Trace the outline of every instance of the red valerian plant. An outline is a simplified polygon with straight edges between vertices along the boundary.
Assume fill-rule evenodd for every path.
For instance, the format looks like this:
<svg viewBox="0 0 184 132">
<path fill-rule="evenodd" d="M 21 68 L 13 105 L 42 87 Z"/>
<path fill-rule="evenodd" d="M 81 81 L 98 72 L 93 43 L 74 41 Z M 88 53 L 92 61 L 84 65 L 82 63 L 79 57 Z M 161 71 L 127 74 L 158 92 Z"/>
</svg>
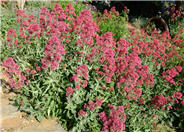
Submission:
<svg viewBox="0 0 184 132">
<path fill-rule="evenodd" d="M 73 91 L 74 92 L 72 88 L 70 87 L 66 89 L 66 95 L 67 97 L 71 95 L 72 95 Z"/>
<path fill-rule="evenodd" d="M 57 37 L 53 36 L 52 36 L 48 42 L 48 43 L 45 47 L 45 48 L 44 52 L 46 56 L 42 59 L 42 68 L 46 68 L 50 66 L 50 70 L 54 70 L 55 68 L 59 67 L 59 63 L 57 62 L 60 62 L 62 59 L 62 55 L 66 54 L 65 53 L 65 48 L 64 50 L 63 45 L 60 44 L 60 42 Z"/>
<path fill-rule="evenodd" d="M 178 76 L 180 71 L 181 73 L 182 67 L 180 66 L 175 66 L 175 68 L 171 68 L 171 70 L 168 70 L 162 73 L 162 74 L 167 82 L 172 83 L 170 84 L 175 84 L 174 79 L 173 81 L 174 76 L 175 78 L 177 74 Z"/>
<path fill-rule="evenodd" d="M 85 111 L 81 110 L 78 112 L 78 116 L 83 116 L 87 114 Z"/>
<path fill-rule="evenodd" d="M 112 132 L 116 131 L 121 132 L 123 130 L 125 130 L 125 124 L 124 124 L 126 120 L 126 115 L 124 113 L 124 106 L 118 106 L 118 108 L 117 109 L 111 108 L 111 112 L 110 112 L 109 116 L 106 116 L 105 112 L 103 112 L 99 113 L 100 118 L 103 122 L 104 125 L 103 126 L 102 131 L 108 131 Z"/>
<path fill-rule="evenodd" d="M 182 95 L 182 93 L 178 91 L 179 92 L 174 93 L 173 96 L 174 98 L 181 99 Z"/>
<path fill-rule="evenodd" d="M 8 77 L 8 80 L 11 88 L 20 88 L 24 86 L 26 84 L 28 84 L 28 81 L 22 72 L 19 70 L 20 66 L 14 62 L 16 61 L 12 60 L 14 59 L 10 57 L 8 58 L 2 63 L 2 67 L 6 69 L 3 72 L 4 75 Z"/>
<path fill-rule="evenodd" d="M 162 95 L 155 95 L 152 101 L 152 102 L 155 106 L 157 108 L 161 107 L 168 103 L 167 100 L 167 98 Z"/>
<path fill-rule="evenodd" d="M 17 21 L 19 24 L 19 30 L 10 29 L 7 38 L 7 45 L 4 47 L 8 56 L 2 63 L 5 75 L 11 80 L 10 84 L 12 87 L 21 87 L 23 95 L 19 95 L 15 101 L 19 105 L 21 109 L 33 115 L 39 120 L 44 116 L 57 116 L 64 128 L 75 131 L 122 131 L 128 129 L 128 131 L 138 131 L 153 130 L 153 124 L 161 121 L 168 114 L 175 104 L 183 101 L 182 81 L 182 65 L 171 63 L 171 60 L 179 57 L 178 47 L 170 43 L 179 39 L 172 39 L 166 32 L 160 35 L 155 32 L 150 37 L 143 32 L 144 36 L 138 35 L 132 30 L 127 38 L 114 39 L 114 34 L 109 31 L 99 36 L 100 32 L 99 26 L 95 23 L 89 10 L 84 10 L 77 16 L 74 9 L 70 3 L 64 10 L 59 4 L 56 4 L 52 11 L 42 7 L 38 20 L 32 15 L 27 15 L 21 10 L 17 10 Z M 110 11 L 119 16 L 114 8 Z M 177 41 L 178 45 L 182 46 L 182 41 Z M 14 77 L 19 79 L 15 82 Z M 152 119 L 153 115 L 158 118 Z M 19 103 L 22 99 L 24 103 Z M 107 17 L 106 20 L 112 20 Z"/>
</svg>

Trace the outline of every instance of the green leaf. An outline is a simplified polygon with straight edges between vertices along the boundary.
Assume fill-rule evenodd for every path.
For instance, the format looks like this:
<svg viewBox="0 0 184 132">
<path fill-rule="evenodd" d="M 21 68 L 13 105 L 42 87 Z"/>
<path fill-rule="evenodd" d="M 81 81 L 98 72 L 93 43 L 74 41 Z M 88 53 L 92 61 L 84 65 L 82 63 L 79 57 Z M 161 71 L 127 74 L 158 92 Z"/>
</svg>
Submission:
<svg viewBox="0 0 184 132">
<path fill-rule="evenodd" d="M 43 117 L 43 116 L 39 114 L 39 115 L 36 116 L 36 118 L 40 123 L 42 121 Z"/>
</svg>

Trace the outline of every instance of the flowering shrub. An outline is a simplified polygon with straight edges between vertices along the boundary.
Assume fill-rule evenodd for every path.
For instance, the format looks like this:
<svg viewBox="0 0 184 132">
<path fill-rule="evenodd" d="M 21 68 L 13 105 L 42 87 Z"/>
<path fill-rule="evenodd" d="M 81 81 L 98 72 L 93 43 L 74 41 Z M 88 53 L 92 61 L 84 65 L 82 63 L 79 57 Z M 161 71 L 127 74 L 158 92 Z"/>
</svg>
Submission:
<svg viewBox="0 0 184 132">
<path fill-rule="evenodd" d="M 44 50 L 45 56 L 42 60 L 42 68 L 44 69 L 50 66 L 50 70 L 52 71 L 53 70 L 59 66 L 59 63 L 62 59 L 62 55 L 66 54 L 65 53 L 65 48 L 64 50 L 63 45 L 60 44 L 60 42 L 56 36 L 52 36 L 48 42 L 48 44 L 46 45 Z"/>
<path fill-rule="evenodd" d="M 179 9 L 175 9 L 175 7 L 173 7 L 172 9 L 171 7 L 171 11 L 170 15 L 171 14 L 168 21 L 169 22 L 170 32 L 171 36 L 178 36 L 179 33 L 177 33 L 181 31 L 179 30 L 182 30 L 184 26 L 184 9 L 180 7 Z M 181 35 L 183 40 L 184 37 L 184 33 L 181 34 L 180 32 L 180 37 Z"/>
<path fill-rule="evenodd" d="M 14 62 L 13 58 L 10 57 L 8 58 L 2 63 L 2 67 L 3 67 L 7 68 L 5 69 L 3 74 L 9 78 L 9 83 L 11 88 L 19 88 L 23 87 L 26 82 L 27 85 L 28 81 L 24 75 L 19 69 L 19 65 Z"/>
<path fill-rule="evenodd" d="M 103 121 L 104 125 L 102 129 L 102 131 L 110 130 L 111 131 L 120 131 L 125 130 L 125 124 L 124 124 L 126 120 L 126 115 L 124 113 L 124 106 L 118 106 L 117 110 L 116 108 L 115 110 L 113 106 L 112 105 L 110 109 L 112 109 L 110 115 L 109 113 L 109 117 L 106 116 L 105 112 L 102 112 L 98 115 L 100 116 L 99 118 Z"/>
<path fill-rule="evenodd" d="M 116 11 L 115 7 L 112 7 L 110 11 L 109 12 L 106 8 L 104 11 L 104 14 L 100 15 L 99 16 L 97 19 L 98 24 L 100 28 L 101 29 L 99 34 L 101 35 L 107 32 L 111 32 L 115 34 L 114 35 L 115 40 L 119 40 L 120 38 L 128 36 L 127 35 L 127 30 L 125 26 L 127 19 L 127 10 L 126 8 L 124 12 L 123 12 L 125 17 L 120 16 L 119 12 L 117 11 Z"/>
<path fill-rule="evenodd" d="M 183 40 L 184 36 L 184 33 L 182 32 L 184 25 L 184 10 L 183 13 L 183 17 L 182 17 L 179 19 L 180 18 L 176 19 L 175 17 L 174 21 L 170 21 L 170 23 L 169 23 L 171 35 L 177 37 L 175 36 L 179 36 L 178 35 L 182 37 Z"/>
<path fill-rule="evenodd" d="M 182 79 L 184 79 L 181 65 L 178 63 L 173 65 L 172 60 L 178 57 L 177 46 L 170 44 L 171 38 L 165 32 L 162 37 L 154 32 L 151 37 L 145 35 L 140 37 L 133 30 L 127 38 L 117 37 L 114 38 L 113 33 L 109 32 L 99 35 L 100 28 L 93 20 L 89 10 L 82 11 L 77 16 L 74 9 L 70 3 L 64 9 L 57 3 L 52 11 L 42 7 L 38 21 L 34 15 L 27 15 L 21 10 L 17 10 L 17 22 L 19 23 L 18 32 L 14 29 L 9 29 L 6 43 L 2 46 L 8 56 L 4 58 L 1 65 L 5 68 L 5 72 L 10 80 L 17 71 L 18 80 L 14 80 L 12 84 L 18 84 L 23 92 L 15 98 L 15 103 L 22 110 L 36 117 L 36 119 L 41 120 L 43 116 L 48 117 L 57 117 L 65 129 L 75 131 L 133 131 L 151 131 L 155 126 L 155 124 L 169 118 L 169 114 L 175 104 L 181 104 L 183 100 L 183 93 L 182 88 L 183 84 Z M 118 13 L 112 10 L 114 13 Z"/>
</svg>

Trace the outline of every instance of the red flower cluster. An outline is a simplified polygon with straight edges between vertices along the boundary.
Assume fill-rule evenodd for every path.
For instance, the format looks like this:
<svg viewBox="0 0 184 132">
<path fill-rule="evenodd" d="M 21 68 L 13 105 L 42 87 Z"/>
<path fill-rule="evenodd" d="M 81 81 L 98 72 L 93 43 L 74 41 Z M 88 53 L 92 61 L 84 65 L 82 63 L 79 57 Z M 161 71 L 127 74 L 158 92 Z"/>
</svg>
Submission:
<svg viewBox="0 0 184 132">
<path fill-rule="evenodd" d="M 28 81 L 24 75 L 19 69 L 20 68 L 18 64 L 16 64 L 14 60 L 12 60 L 14 59 L 10 57 L 8 58 L 2 63 L 2 67 L 6 69 L 4 70 L 3 74 L 8 77 L 10 86 L 12 88 L 19 88 L 23 87 L 25 83 L 28 84 Z"/>
<path fill-rule="evenodd" d="M 107 9 L 104 10 L 104 18 L 101 19 L 107 20 L 111 18 L 112 18 L 113 15 L 118 16 L 119 14 L 118 10 L 117 12 L 116 10 L 114 6 L 110 9 L 110 11 L 109 13 Z"/>
<path fill-rule="evenodd" d="M 77 73 L 77 75 L 81 76 L 85 79 L 89 78 L 88 77 L 88 70 L 87 65 L 83 64 L 81 65 L 75 70 Z"/>
<path fill-rule="evenodd" d="M 140 55 L 142 49 L 137 46 L 134 46 L 131 48 L 132 52 L 128 54 L 128 49 L 132 44 L 123 39 L 120 39 L 118 43 L 117 52 L 118 54 L 116 60 L 116 70 L 118 79 L 117 86 L 119 89 L 121 86 L 121 84 L 124 84 L 124 91 L 128 93 L 127 98 L 137 100 L 137 98 L 141 96 L 142 92 L 140 88 L 144 84 L 153 86 L 154 82 L 153 74 L 149 73 L 149 70 L 147 65 L 141 65 L 141 58 L 139 57 L 139 53 Z M 139 88 L 136 88 L 137 87 Z"/>
<path fill-rule="evenodd" d="M 102 131 L 108 131 L 112 132 L 116 131 L 121 132 L 123 130 L 125 130 L 125 126 L 126 116 L 124 112 L 124 106 L 118 106 L 117 109 L 113 108 L 112 108 L 110 113 L 107 117 L 105 113 L 106 112 L 103 112 L 99 113 L 99 117 L 103 122 L 103 126 Z"/>
<path fill-rule="evenodd" d="M 32 14 L 28 16 L 29 15 L 25 14 L 23 10 L 17 10 L 17 22 L 20 23 L 19 32 L 19 36 L 17 37 L 22 38 L 24 38 L 25 41 L 28 45 L 33 38 L 33 41 L 36 37 L 39 38 L 41 33 L 41 29 L 39 24 L 36 23 L 36 19 L 35 18 L 33 14 L 32 16 Z"/>
<path fill-rule="evenodd" d="M 12 28 L 11 27 L 8 31 L 7 41 L 9 42 L 14 40 L 12 39 L 17 37 L 17 35 L 14 29 Z M 10 48 L 12 45 L 12 43 L 9 43 Z M 16 42 L 16 41 L 17 40 L 13 41 Z M 17 47 L 17 44 L 16 45 Z"/>
<path fill-rule="evenodd" d="M 171 21 L 174 21 L 181 17 L 182 17 L 182 16 L 184 13 L 184 9 L 182 10 L 174 10 L 176 11 L 172 13 L 171 17 Z"/>
<path fill-rule="evenodd" d="M 91 15 L 89 10 L 85 10 L 83 11 L 82 11 L 76 19 L 77 20 L 73 22 L 73 27 L 72 27 L 75 32 L 76 33 L 81 36 L 80 37 L 80 38 L 78 42 L 80 46 L 80 47 L 84 47 L 82 45 L 82 41 L 85 41 L 83 42 L 91 47 L 93 44 L 93 37 L 95 37 L 97 32 L 99 31 L 99 28 L 95 23 L 92 18 L 92 15 Z"/>
<path fill-rule="evenodd" d="M 96 98 L 96 106 L 99 107 L 101 106 L 103 102 L 103 97 L 102 99 L 98 98 Z"/>
<path fill-rule="evenodd" d="M 59 66 L 59 63 L 62 59 L 62 55 L 66 54 L 65 53 L 65 50 L 63 46 L 60 43 L 59 39 L 57 37 L 53 36 L 52 36 L 48 42 L 48 43 L 45 48 L 44 52 L 46 56 L 42 59 L 42 68 L 46 68 L 50 66 L 50 70 L 53 70 Z"/>
<path fill-rule="evenodd" d="M 89 74 L 88 76 L 88 69 L 87 65 L 83 64 L 79 66 L 75 69 L 75 72 L 78 74 L 74 74 L 70 79 L 70 81 L 73 81 L 74 80 L 76 84 L 76 89 L 79 90 L 80 88 L 80 86 L 81 84 L 83 88 L 87 87 L 88 83 L 86 80 L 88 78 Z M 81 79 L 83 78 L 80 79 L 79 77 L 83 77 L 85 80 Z"/>
<path fill-rule="evenodd" d="M 95 110 L 96 108 L 101 106 L 103 102 L 103 98 L 99 99 L 101 98 L 96 98 L 96 103 L 92 101 L 89 101 L 87 105 L 85 102 L 84 107 L 85 108 L 87 108 L 89 110 Z"/>
<path fill-rule="evenodd" d="M 68 97 L 72 95 L 74 91 L 71 87 L 70 87 L 66 89 L 66 96 Z"/>
<path fill-rule="evenodd" d="M 52 12 L 45 8 L 42 8 L 39 19 L 39 24 L 37 24 L 33 15 L 27 16 L 23 11 L 19 10 L 17 12 L 17 20 L 20 24 L 19 34 L 16 34 L 14 30 L 10 29 L 8 32 L 8 40 L 10 47 L 13 44 L 18 45 L 21 40 L 25 40 L 25 42 L 32 45 L 32 41 L 38 38 L 45 39 L 40 36 L 45 36 L 50 38 L 46 45 L 40 45 L 44 47 L 44 56 L 41 61 L 42 66 L 35 65 L 35 70 L 26 69 L 26 71 L 33 75 L 42 69 L 50 68 L 51 71 L 59 67 L 59 63 L 62 61 L 63 57 L 66 53 L 65 48 L 67 52 L 66 58 L 74 64 L 77 61 L 83 62 L 85 60 L 86 62 L 79 65 L 75 70 L 76 73 L 70 78 L 70 81 L 75 81 L 70 85 L 75 87 L 67 87 L 65 92 L 67 99 L 71 97 L 75 90 L 80 90 L 81 85 L 85 90 L 91 89 L 87 80 L 90 80 L 90 85 L 93 78 L 101 79 L 98 88 L 97 92 L 108 92 L 108 91 L 116 93 L 117 92 L 121 97 L 118 97 L 117 105 L 121 103 L 121 99 L 125 97 L 129 99 L 129 101 L 136 100 L 139 104 L 143 104 L 147 105 L 147 100 L 145 100 L 150 93 L 146 96 L 147 92 L 142 98 L 143 88 L 150 88 L 154 87 L 154 70 L 158 68 L 153 66 L 153 68 L 149 67 L 148 64 L 153 62 L 156 66 L 160 66 L 164 67 L 167 63 L 166 63 L 172 56 L 177 55 L 176 48 L 167 42 L 172 39 L 164 34 L 163 39 L 156 35 L 151 37 L 148 41 L 141 41 L 139 37 L 134 38 L 133 33 L 130 36 L 131 43 L 122 38 L 117 43 L 113 37 L 113 33 L 109 32 L 102 35 L 97 35 L 99 28 L 93 20 L 89 10 L 82 11 L 79 16 L 76 16 L 75 11 L 71 4 L 67 5 L 65 9 L 62 9 L 60 5 L 56 4 Z M 115 106 L 108 104 L 110 111 L 109 115 L 102 111 L 99 115 L 103 123 L 103 131 L 121 131 L 125 129 L 126 116 L 124 112 L 124 106 Z M 28 82 L 26 78 L 12 58 L 9 58 L 3 62 L 2 66 L 6 68 L 4 72 L 10 79 L 10 83 L 11 87 L 21 87 Z M 81 109 L 77 114 L 79 116 L 83 116 L 87 114 L 86 110 L 95 112 L 103 105 L 107 102 L 103 102 L 104 98 L 96 98 L 96 101 L 90 101 L 83 105 L 86 111 Z M 174 78 L 181 72 L 182 68 L 181 66 L 176 66 L 162 73 L 163 76 L 166 81 L 175 84 Z M 174 101 L 169 97 L 168 98 L 161 94 L 153 96 L 152 103 L 156 108 L 163 107 L 170 101 Z M 118 14 L 114 8 L 112 8 L 110 13 L 105 9 L 105 17 L 107 18 Z M 174 98 L 176 102 L 183 97 L 182 93 L 178 91 L 179 92 L 174 92 L 172 98 Z M 172 40 L 179 45 L 183 41 L 179 38 Z M 63 65 L 63 70 L 68 70 L 66 67 L 67 63 Z M 127 108 L 130 108 L 131 103 L 127 102 Z M 93 73 L 88 71 L 96 67 Z M 172 105 L 167 107 L 172 108 Z M 168 47 L 171 50 L 167 50 Z M 95 93 L 93 97 L 97 95 Z"/>
<path fill-rule="evenodd" d="M 157 108 L 161 107 L 168 103 L 167 98 L 162 95 L 155 95 L 152 101 L 152 104 Z"/>
<path fill-rule="evenodd" d="M 111 81 L 111 79 L 115 72 L 116 68 L 115 59 L 114 60 L 115 56 L 115 50 L 112 48 L 115 48 L 116 44 L 113 39 L 113 34 L 110 32 L 108 32 L 101 36 L 97 36 L 96 39 L 96 44 L 97 44 L 96 48 L 93 49 L 96 51 L 96 54 L 100 53 L 101 55 L 99 59 L 99 62 L 102 64 L 103 68 L 102 70 L 98 70 L 98 73 L 101 75 L 105 76 L 105 81 L 108 83 L 112 82 Z M 96 50 L 99 49 L 100 49 L 100 51 Z M 95 55 L 94 53 L 91 54 Z"/>
<path fill-rule="evenodd" d="M 11 27 L 8 31 L 8 34 L 7 41 L 9 41 L 13 38 L 16 38 L 17 36 L 15 30 L 12 28 Z"/>
<path fill-rule="evenodd" d="M 173 93 L 173 97 L 177 99 L 181 99 L 183 95 L 182 94 L 182 93 L 178 91 L 175 93 Z"/>
<path fill-rule="evenodd" d="M 87 114 L 88 113 L 82 110 L 81 109 L 78 113 L 78 116 L 83 116 Z"/>
<path fill-rule="evenodd" d="M 88 110 L 92 110 L 96 109 L 95 104 L 93 101 L 89 101 L 87 106 L 85 103 L 84 108 L 90 109 Z"/>
<path fill-rule="evenodd" d="M 170 83 L 175 85 L 175 82 L 173 78 L 177 76 L 177 74 L 178 76 L 180 71 L 181 73 L 182 67 L 180 66 L 176 66 L 173 68 L 170 69 L 172 70 L 168 70 L 162 73 L 163 76 L 166 81 Z"/>
</svg>

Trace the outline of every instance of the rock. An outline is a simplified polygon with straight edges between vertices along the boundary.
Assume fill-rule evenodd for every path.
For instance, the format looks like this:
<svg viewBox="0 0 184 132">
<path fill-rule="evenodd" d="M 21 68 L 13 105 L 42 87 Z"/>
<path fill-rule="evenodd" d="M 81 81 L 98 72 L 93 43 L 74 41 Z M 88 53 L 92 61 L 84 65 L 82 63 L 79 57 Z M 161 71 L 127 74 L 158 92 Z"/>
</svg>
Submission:
<svg viewBox="0 0 184 132">
<path fill-rule="evenodd" d="M 1 111 L 2 115 L 1 119 L 3 120 L 4 119 L 13 118 L 11 117 L 16 117 L 21 113 L 17 111 L 17 107 L 15 107 L 11 105 L 5 104 L 0 105 L 2 106 Z"/>
<path fill-rule="evenodd" d="M 41 126 L 33 127 L 35 126 L 25 128 L 20 131 L 21 132 L 66 132 L 59 124 L 57 125 L 55 125 L 51 127 L 39 127 Z"/>
</svg>

